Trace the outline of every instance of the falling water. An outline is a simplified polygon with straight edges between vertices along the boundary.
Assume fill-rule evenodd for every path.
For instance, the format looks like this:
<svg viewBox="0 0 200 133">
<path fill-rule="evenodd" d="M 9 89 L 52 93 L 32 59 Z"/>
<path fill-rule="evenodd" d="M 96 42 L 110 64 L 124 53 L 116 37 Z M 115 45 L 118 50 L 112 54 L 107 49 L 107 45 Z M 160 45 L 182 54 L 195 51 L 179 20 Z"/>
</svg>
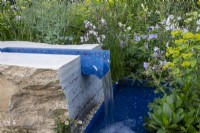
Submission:
<svg viewBox="0 0 200 133">
<path fill-rule="evenodd" d="M 105 115 L 106 127 L 109 127 L 114 124 L 114 115 L 113 117 L 114 111 L 114 104 L 113 91 L 112 84 L 111 73 L 110 71 L 104 76 L 103 80 L 104 96 L 105 111 Z M 107 132 L 108 133 L 109 133 L 108 129 Z"/>
</svg>

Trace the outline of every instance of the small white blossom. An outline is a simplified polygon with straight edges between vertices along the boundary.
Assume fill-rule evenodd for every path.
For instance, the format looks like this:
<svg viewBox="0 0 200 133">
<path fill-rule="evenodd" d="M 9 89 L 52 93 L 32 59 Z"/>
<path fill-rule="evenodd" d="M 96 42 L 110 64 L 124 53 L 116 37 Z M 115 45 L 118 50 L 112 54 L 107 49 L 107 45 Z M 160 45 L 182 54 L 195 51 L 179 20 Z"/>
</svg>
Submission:
<svg viewBox="0 0 200 133">
<path fill-rule="evenodd" d="M 166 19 L 164 19 L 160 22 L 163 26 L 166 22 Z"/>
<path fill-rule="evenodd" d="M 88 36 L 84 36 L 84 39 L 86 42 L 90 40 L 89 39 Z"/>
<path fill-rule="evenodd" d="M 154 47 L 154 52 L 157 52 L 161 50 L 157 47 Z"/>
<path fill-rule="evenodd" d="M 151 16 L 152 12 L 153 11 L 151 11 L 147 13 L 149 17 Z"/>
<path fill-rule="evenodd" d="M 160 28 L 158 24 L 156 24 L 155 29 L 158 30 Z"/>
<path fill-rule="evenodd" d="M 99 43 L 101 43 L 100 38 L 101 37 L 97 37 L 98 44 Z"/>
<path fill-rule="evenodd" d="M 167 49 L 169 46 L 169 42 L 167 42 L 166 45 Z"/>
<path fill-rule="evenodd" d="M 82 125 L 84 123 L 80 120 L 76 122 L 78 123 L 76 124 Z"/>
<path fill-rule="evenodd" d="M 179 21 L 183 19 L 179 16 L 178 18 L 177 16 L 177 20 L 179 20 Z"/>
<path fill-rule="evenodd" d="M 101 35 L 102 39 L 105 39 L 107 37 L 103 34 Z"/>
<path fill-rule="evenodd" d="M 70 40 L 68 41 L 72 41 L 74 38 L 70 36 L 68 39 Z"/>
<path fill-rule="evenodd" d="M 155 11 L 156 14 L 160 14 L 160 11 Z"/>
<path fill-rule="evenodd" d="M 66 120 L 65 123 L 65 125 L 69 126 L 67 125 L 69 125 L 69 121 Z"/>
<path fill-rule="evenodd" d="M 82 36 L 80 38 L 82 44 L 84 42 L 84 38 Z"/>
<path fill-rule="evenodd" d="M 17 21 L 21 20 L 23 18 L 20 16 L 16 16 L 15 19 Z"/>
<path fill-rule="evenodd" d="M 118 24 L 119 27 L 122 27 L 123 25 L 120 21 Z"/>
<path fill-rule="evenodd" d="M 197 26 L 196 31 L 197 32 L 200 30 L 200 26 Z"/>
<path fill-rule="evenodd" d="M 131 29 L 130 25 L 128 28 L 127 26 L 127 30 L 130 31 Z"/>
<path fill-rule="evenodd" d="M 104 26 L 106 24 L 106 20 L 102 18 L 101 17 L 101 22 Z"/>
<path fill-rule="evenodd" d="M 199 25 L 200 25 L 200 19 L 198 20 L 197 20 L 196 24 Z"/>
<path fill-rule="evenodd" d="M 183 30 L 183 33 L 187 33 L 188 31 L 189 30 L 185 28 L 181 29 Z"/>
</svg>

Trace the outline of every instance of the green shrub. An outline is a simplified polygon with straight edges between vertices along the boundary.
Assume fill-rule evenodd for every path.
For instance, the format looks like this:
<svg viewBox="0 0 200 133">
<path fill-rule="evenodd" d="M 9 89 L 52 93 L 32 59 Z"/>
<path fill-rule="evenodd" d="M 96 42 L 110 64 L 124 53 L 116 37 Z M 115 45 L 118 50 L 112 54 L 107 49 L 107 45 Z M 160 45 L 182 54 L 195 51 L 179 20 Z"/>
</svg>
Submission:
<svg viewBox="0 0 200 133">
<path fill-rule="evenodd" d="M 155 130 L 159 132 L 198 132 L 200 129 L 200 103 L 199 105 L 200 99 L 200 89 L 199 83 L 200 79 L 199 74 L 200 74 L 199 67 L 200 60 L 199 56 L 200 50 L 199 44 L 200 38 L 200 34 L 198 33 L 194 34 L 190 32 L 184 33 L 180 30 L 172 31 L 171 33 L 173 37 L 172 40 L 173 40 L 169 47 L 168 47 L 165 55 L 169 62 L 167 62 L 160 68 L 163 72 L 167 73 L 167 78 L 163 76 L 160 72 L 160 77 L 165 79 L 165 82 L 169 82 L 169 90 L 162 90 L 164 96 L 155 100 L 150 104 L 150 108 L 149 119 L 146 119 L 147 123 L 146 126 L 151 130 Z M 158 89 L 165 88 L 159 83 L 157 85 Z M 154 79 L 158 82 L 161 80 Z"/>
</svg>

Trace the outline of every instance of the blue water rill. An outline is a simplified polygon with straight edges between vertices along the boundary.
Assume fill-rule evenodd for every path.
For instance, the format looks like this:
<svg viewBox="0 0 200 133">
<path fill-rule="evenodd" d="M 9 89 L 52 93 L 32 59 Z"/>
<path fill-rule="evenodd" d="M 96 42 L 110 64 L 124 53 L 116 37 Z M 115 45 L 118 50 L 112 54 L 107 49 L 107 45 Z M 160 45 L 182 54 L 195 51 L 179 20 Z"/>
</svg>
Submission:
<svg viewBox="0 0 200 133">
<path fill-rule="evenodd" d="M 82 74 L 89 75 L 96 75 L 99 79 L 103 78 L 106 73 L 110 70 L 110 51 L 106 50 L 82 50 L 72 49 L 68 49 L 42 48 L 28 48 L 22 47 L 24 48 L 14 47 L 9 47 L 5 48 L 1 48 L 0 51 L 3 52 L 22 53 L 42 54 L 54 54 L 73 55 L 80 55 L 81 59 L 81 68 Z"/>
</svg>

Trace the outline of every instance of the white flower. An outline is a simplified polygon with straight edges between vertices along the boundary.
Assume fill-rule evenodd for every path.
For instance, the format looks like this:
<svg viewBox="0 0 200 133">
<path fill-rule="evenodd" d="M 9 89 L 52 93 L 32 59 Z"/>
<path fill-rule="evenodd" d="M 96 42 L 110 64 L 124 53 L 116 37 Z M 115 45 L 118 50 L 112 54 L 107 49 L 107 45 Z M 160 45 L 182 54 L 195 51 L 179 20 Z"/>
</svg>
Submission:
<svg viewBox="0 0 200 133">
<path fill-rule="evenodd" d="M 144 9 L 145 8 L 143 3 L 142 2 L 141 7 Z"/>
<path fill-rule="evenodd" d="M 148 27 L 152 30 L 154 30 L 155 27 L 153 26 Z"/>
<path fill-rule="evenodd" d="M 81 120 L 77 121 L 77 124 L 82 125 L 83 124 Z"/>
<path fill-rule="evenodd" d="M 171 25 L 171 20 L 174 19 L 174 15 L 169 15 L 165 23 L 167 26 Z"/>
<path fill-rule="evenodd" d="M 84 36 L 84 39 L 86 42 L 90 40 L 89 39 L 88 36 Z"/>
<path fill-rule="evenodd" d="M 160 28 L 158 24 L 156 24 L 155 29 L 158 30 Z"/>
<path fill-rule="evenodd" d="M 152 13 L 152 11 L 151 11 L 149 12 L 148 13 L 149 18 L 150 17 Z"/>
<path fill-rule="evenodd" d="M 120 21 L 118 24 L 119 27 L 122 27 L 123 25 Z"/>
<path fill-rule="evenodd" d="M 106 37 L 103 33 L 101 36 L 103 40 L 106 38 Z"/>
<path fill-rule="evenodd" d="M 168 18 L 173 19 L 174 19 L 174 15 L 169 15 Z"/>
<path fill-rule="evenodd" d="M 98 34 L 99 33 L 93 30 L 89 30 L 89 34 L 93 34 L 91 35 L 97 36 Z"/>
<path fill-rule="evenodd" d="M 156 10 L 155 13 L 157 14 L 161 14 L 159 13 L 161 12 Z"/>
<path fill-rule="evenodd" d="M 131 29 L 130 25 L 128 28 L 127 26 L 127 30 L 130 31 Z"/>
<path fill-rule="evenodd" d="M 183 19 L 179 16 L 178 18 L 177 16 L 177 20 L 181 21 L 179 20 Z"/>
<path fill-rule="evenodd" d="M 169 31 L 170 29 L 169 25 L 168 27 L 167 25 L 165 28 L 166 31 Z"/>
<path fill-rule="evenodd" d="M 70 36 L 68 39 L 70 40 L 68 41 L 72 41 L 74 38 Z"/>
<path fill-rule="evenodd" d="M 97 37 L 98 44 L 99 43 L 101 43 L 100 38 L 101 37 Z"/>
<path fill-rule="evenodd" d="M 167 49 L 169 46 L 169 42 L 167 42 L 166 45 Z"/>
<path fill-rule="evenodd" d="M 106 20 L 102 18 L 101 17 L 101 22 L 104 26 L 106 24 Z"/>
<path fill-rule="evenodd" d="M 183 30 L 183 33 L 187 33 L 188 31 L 189 30 L 185 28 L 181 29 Z"/>
<path fill-rule="evenodd" d="M 166 19 L 165 19 L 160 22 L 163 26 L 166 22 Z"/>
<path fill-rule="evenodd" d="M 157 47 L 154 47 L 154 52 L 159 52 L 161 50 Z"/>
<path fill-rule="evenodd" d="M 197 32 L 200 30 L 200 26 L 197 26 L 196 31 Z"/>
<path fill-rule="evenodd" d="M 22 19 L 22 17 L 21 16 L 17 16 L 15 17 L 16 21 L 18 21 Z"/>
<path fill-rule="evenodd" d="M 200 25 L 200 19 L 198 20 L 197 20 L 196 24 L 199 25 Z"/>
<path fill-rule="evenodd" d="M 80 38 L 82 44 L 84 42 L 84 38 L 82 36 Z"/>
<path fill-rule="evenodd" d="M 175 30 L 175 26 L 173 25 L 171 25 L 170 28 L 170 30 Z"/>
<path fill-rule="evenodd" d="M 69 125 L 69 121 L 66 120 L 65 123 L 65 125 L 69 126 L 67 125 Z"/>
</svg>

